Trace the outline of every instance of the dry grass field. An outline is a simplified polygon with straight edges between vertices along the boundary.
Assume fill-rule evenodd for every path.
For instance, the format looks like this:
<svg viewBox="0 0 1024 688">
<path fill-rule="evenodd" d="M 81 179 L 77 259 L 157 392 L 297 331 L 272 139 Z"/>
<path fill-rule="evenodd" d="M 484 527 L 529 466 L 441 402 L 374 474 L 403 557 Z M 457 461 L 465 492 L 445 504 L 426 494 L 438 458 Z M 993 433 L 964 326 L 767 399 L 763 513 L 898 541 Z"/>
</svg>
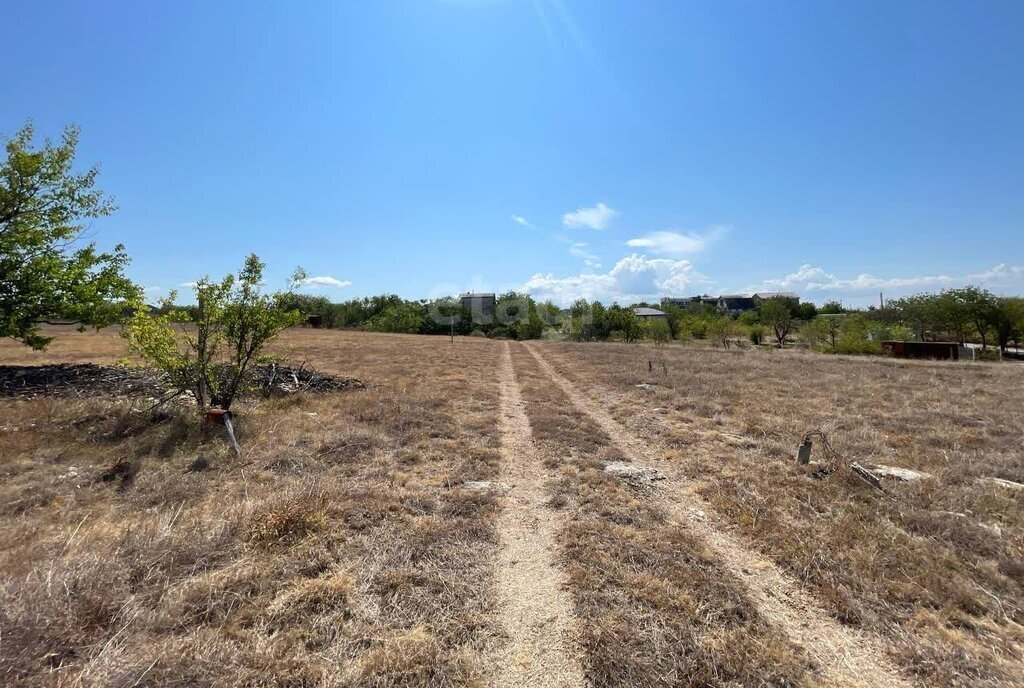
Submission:
<svg viewBox="0 0 1024 688">
<path fill-rule="evenodd" d="M 523 343 L 292 329 L 274 345 L 282 358 L 364 381 L 368 389 L 245 402 L 236 409 L 241 458 L 220 437 L 202 433 L 191 409 L 176 406 L 151 418 L 143 401 L 112 397 L 0 399 L 0 684 L 31 686 L 809 686 L 824 685 L 991 686 L 1024 684 L 1024 494 L 989 478 L 1024 482 L 1024 434 L 1019 402 L 1024 366 L 922 363 L 779 352 L 606 344 Z M 115 330 L 61 334 L 46 353 L 0 343 L 0 365 L 114 361 L 125 354 Z M 915 482 L 886 481 L 879 492 L 844 468 L 850 461 L 912 468 L 928 475 Z M 839 459 L 815 443 L 815 466 L 799 467 L 793 457 L 801 436 L 813 428 L 827 433 Z M 604 469 L 610 464 L 656 469 L 661 480 L 622 477 Z M 807 475 L 825 465 L 836 469 L 820 480 Z"/>
<path fill-rule="evenodd" d="M 236 459 L 225 441 L 204 439 L 190 414 L 178 412 L 157 424 L 129 412 L 126 400 L 42 398 L 0 401 L 0 629 L 0 683 L 7 685 L 482 685 L 494 639 L 489 563 L 494 553 L 496 497 L 460 489 L 460 482 L 493 478 L 498 469 L 497 392 L 492 373 L 500 351 L 493 341 L 468 340 L 453 348 L 425 338 L 303 331 L 286 333 L 277 345 L 292 360 L 314 362 L 323 370 L 362 378 L 371 388 L 333 395 L 287 397 L 237 409 L 242 458 Z M 113 361 L 124 353 L 116 332 L 62 336 L 45 356 L 5 344 L 1 358 L 21 364 L 51 359 Z M 131 471 L 104 481 L 111 467 L 126 464 Z"/>
<path fill-rule="evenodd" d="M 838 357 L 792 352 L 659 349 L 621 345 L 532 344 L 564 375 L 611 414 L 627 432 L 643 441 L 651 456 L 663 457 L 710 505 L 722 528 L 733 529 L 795 580 L 811 589 L 829 615 L 846 625 L 882 636 L 893 661 L 910 677 L 930 686 L 1024 685 L 1024 492 L 994 484 L 989 477 L 1024 483 L 1024 431 L 1020 399 L 1024 367 L 1012 365 L 953 364 Z M 836 473 L 815 481 L 793 459 L 803 433 L 823 429 L 841 458 Z M 850 461 L 911 468 L 931 476 L 913 483 L 886 482 L 884 493 L 875 490 L 843 468 Z M 828 463 L 821 442 L 816 443 L 815 459 Z"/>
</svg>

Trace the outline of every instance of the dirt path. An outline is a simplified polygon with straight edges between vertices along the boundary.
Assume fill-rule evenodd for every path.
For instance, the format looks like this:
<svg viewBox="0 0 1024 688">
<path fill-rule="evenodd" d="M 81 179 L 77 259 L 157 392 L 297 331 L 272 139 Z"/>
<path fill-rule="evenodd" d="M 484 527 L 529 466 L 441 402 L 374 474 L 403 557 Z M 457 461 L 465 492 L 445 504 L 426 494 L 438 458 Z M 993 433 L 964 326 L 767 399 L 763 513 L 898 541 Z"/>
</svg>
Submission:
<svg viewBox="0 0 1024 688">
<path fill-rule="evenodd" d="M 659 486 L 665 508 L 675 520 L 687 523 L 693 533 L 700 537 L 728 571 L 744 584 L 749 598 L 763 616 L 801 646 L 819 666 L 824 684 L 835 686 L 909 687 L 913 684 L 903 679 L 886 654 L 883 640 L 847 627 L 834 620 L 772 562 L 744 545 L 739 539 L 717 527 L 710 516 L 711 508 L 707 502 L 689 490 L 671 463 L 662 459 L 645 443 L 633 436 L 596 402 L 579 391 L 530 345 L 525 345 L 546 375 L 561 389 L 578 409 L 589 417 L 609 436 L 616 447 L 638 465 L 654 468 L 667 478 Z"/>
<path fill-rule="evenodd" d="M 556 564 L 557 513 L 546 506 L 545 469 L 532 442 L 532 433 L 516 379 L 509 346 L 506 342 L 500 370 L 500 424 L 503 460 L 500 481 L 509 487 L 509 497 L 497 525 L 502 541 L 497 562 L 498 613 L 509 638 L 494 679 L 496 686 L 514 688 L 557 688 L 584 685 L 580 664 L 573 647 L 572 632 L 573 611 L 569 595 L 565 592 L 564 576 Z"/>
</svg>

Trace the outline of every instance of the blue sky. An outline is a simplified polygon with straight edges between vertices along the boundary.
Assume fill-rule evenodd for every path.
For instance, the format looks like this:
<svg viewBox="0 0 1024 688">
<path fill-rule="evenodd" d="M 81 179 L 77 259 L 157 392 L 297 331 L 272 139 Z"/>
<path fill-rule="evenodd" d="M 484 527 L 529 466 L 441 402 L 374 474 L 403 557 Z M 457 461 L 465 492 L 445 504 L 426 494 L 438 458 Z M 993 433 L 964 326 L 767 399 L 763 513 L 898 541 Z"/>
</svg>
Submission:
<svg viewBox="0 0 1024 688">
<path fill-rule="evenodd" d="M 407 0 L 276 2 L 55 2 L 39 0 L 7 6 L 0 58 L 7 67 L 0 107 L 0 134 L 9 135 L 31 117 L 41 134 L 56 136 L 65 122 L 82 126 L 81 162 L 101 164 L 101 186 L 116 198 L 120 211 L 92 227 L 101 245 L 124 242 L 133 258 L 131 273 L 153 296 L 205 274 L 223 275 L 253 251 L 268 261 L 268 284 L 278 287 L 297 264 L 319 279 L 305 288 L 338 300 L 386 291 L 417 299 L 465 290 L 527 288 L 540 297 L 630 299 L 787 288 L 815 301 L 876 302 L 878 297 L 974 282 L 1005 293 L 1024 293 L 1024 56 L 1024 2 L 739 2 L 512 0 Z"/>
</svg>

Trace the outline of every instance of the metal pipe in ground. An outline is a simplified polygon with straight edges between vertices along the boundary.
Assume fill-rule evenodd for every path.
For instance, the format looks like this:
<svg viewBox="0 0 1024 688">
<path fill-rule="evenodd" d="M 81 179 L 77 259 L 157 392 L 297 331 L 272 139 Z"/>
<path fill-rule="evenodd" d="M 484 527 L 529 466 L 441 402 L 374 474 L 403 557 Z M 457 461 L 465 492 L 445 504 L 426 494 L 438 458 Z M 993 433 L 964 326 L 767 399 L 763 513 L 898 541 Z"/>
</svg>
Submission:
<svg viewBox="0 0 1024 688">
<path fill-rule="evenodd" d="M 230 411 L 217 408 L 211 408 L 207 410 L 203 423 L 207 426 L 211 426 L 220 425 L 224 427 L 234 450 L 239 459 L 241 455 L 240 446 L 237 441 L 234 430 Z"/>
</svg>

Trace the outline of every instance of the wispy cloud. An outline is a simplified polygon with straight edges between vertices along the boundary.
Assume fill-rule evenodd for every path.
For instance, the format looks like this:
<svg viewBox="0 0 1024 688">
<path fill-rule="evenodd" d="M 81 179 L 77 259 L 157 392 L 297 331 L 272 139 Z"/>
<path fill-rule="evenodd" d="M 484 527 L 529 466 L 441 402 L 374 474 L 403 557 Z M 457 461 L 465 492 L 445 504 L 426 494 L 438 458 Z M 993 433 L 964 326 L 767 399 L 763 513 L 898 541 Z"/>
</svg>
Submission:
<svg viewBox="0 0 1024 688">
<path fill-rule="evenodd" d="M 601 267 L 599 257 L 589 251 L 587 242 L 573 242 L 570 246 L 570 254 L 575 257 L 581 259 L 587 267 L 596 269 Z"/>
<path fill-rule="evenodd" d="M 512 220 L 517 224 L 523 227 L 530 229 L 535 229 L 535 226 L 531 223 L 524 217 L 520 215 L 512 215 Z"/>
<path fill-rule="evenodd" d="M 701 233 L 695 232 L 682 233 L 675 231 L 656 231 L 627 241 L 625 245 L 635 248 L 642 248 L 656 255 L 667 255 L 678 256 L 691 254 L 705 250 L 708 246 L 726 233 L 727 228 L 718 226 Z"/>
<path fill-rule="evenodd" d="M 598 202 L 594 207 L 584 208 L 579 208 L 575 211 L 564 213 L 563 218 L 563 226 L 570 228 L 586 227 L 597 230 L 605 230 L 619 213 L 602 202 Z"/>
<path fill-rule="evenodd" d="M 1024 265 L 1014 266 L 1009 266 L 1004 263 L 1001 263 L 990 269 L 979 273 L 968 274 L 966 278 L 970 281 L 986 282 L 1009 279 L 1015 279 L 1024 278 Z"/>
<path fill-rule="evenodd" d="M 854 292 L 885 289 L 904 290 L 953 286 L 970 283 L 992 285 L 1024 278 L 1024 266 L 1012 266 L 1000 264 L 988 270 L 959 276 L 943 274 L 881 277 L 865 272 L 851 278 L 843 278 L 820 267 L 804 263 L 796 271 L 779 278 L 764 279 L 761 283 L 747 286 L 746 292 L 779 289 L 799 289 L 809 292 Z"/>
<path fill-rule="evenodd" d="M 633 254 L 620 259 L 607 273 L 589 273 L 560 277 L 550 274 L 536 274 L 519 288 L 540 299 L 549 299 L 562 305 L 567 305 L 580 298 L 605 301 L 616 300 L 626 303 L 685 293 L 694 284 L 705 284 L 710 281 L 696 269 L 690 261 L 661 258 L 649 258 L 643 255 Z"/>
<path fill-rule="evenodd" d="M 351 281 L 338 279 L 332 276 L 312 276 L 304 279 L 299 282 L 299 287 L 306 287 L 314 289 L 322 287 L 326 287 L 343 288 L 352 285 Z"/>
<path fill-rule="evenodd" d="M 193 289 L 199 284 L 195 281 L 188 282 L 179 283 L 178 287 L 181 288 Z"/>
</svg>

